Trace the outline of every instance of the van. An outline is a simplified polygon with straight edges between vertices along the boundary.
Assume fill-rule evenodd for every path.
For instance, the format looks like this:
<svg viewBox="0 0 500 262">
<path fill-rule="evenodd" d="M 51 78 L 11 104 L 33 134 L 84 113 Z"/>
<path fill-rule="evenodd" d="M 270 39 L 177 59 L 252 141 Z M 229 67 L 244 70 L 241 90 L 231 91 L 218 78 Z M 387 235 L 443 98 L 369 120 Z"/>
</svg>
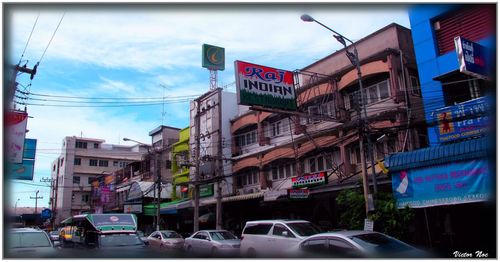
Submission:
<svg viewBox="0 0 500 262">
<path fill-rule="evenodd" d="M 321 230 L 316 226 L 310 222 L 305 220 L 261 220 L 259 221 L 248 221 L 243 229 L 240 251 L 243 257 L 274 257 L 285 256 L 287 250 L 289 250 L 299 243 L 302 239 L 315 234 L 321 233 Z"/>
</svg>

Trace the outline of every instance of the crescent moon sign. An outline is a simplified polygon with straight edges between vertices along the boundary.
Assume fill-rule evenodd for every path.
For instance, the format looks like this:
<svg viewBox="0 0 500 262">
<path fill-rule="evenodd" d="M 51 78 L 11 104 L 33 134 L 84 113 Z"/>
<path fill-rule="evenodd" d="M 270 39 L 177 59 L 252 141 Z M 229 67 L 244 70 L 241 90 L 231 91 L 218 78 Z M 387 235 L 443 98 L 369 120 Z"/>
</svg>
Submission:
<svg viewBox="0 0 500 262">
<path fill-rule="evenodd" d="M 211 54 L 210 58 L 211 62 L 215 63 L 219 63 L 218 62 L 216 55 L 218 53 L 214 53 L 212 54 Z"/>
</svg>

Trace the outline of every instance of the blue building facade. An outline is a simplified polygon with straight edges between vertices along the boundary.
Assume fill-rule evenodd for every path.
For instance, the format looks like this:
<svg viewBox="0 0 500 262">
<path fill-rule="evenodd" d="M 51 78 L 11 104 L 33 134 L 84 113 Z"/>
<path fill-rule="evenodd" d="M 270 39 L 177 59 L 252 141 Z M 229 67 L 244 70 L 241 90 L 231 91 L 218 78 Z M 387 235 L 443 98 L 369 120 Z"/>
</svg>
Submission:
<svg viewBox="0 0 500 262">
<path fill-rule="evenodd" d="M 428 141 L 430 146 L 435 146 L 440 144 L 439 134 L 433 124 L 436 119 L 434 112 L 438 109 L 484 96 L 490 87 L 495 89 L 494 85 L 459 72 L 459 64 L 456 51 L 449 43 L 457 36 L 464 36 L 470 40 L 486 47 L 491 52 L 489 57 L 493 56 L 495 47 L 495 12 L 496 8 L 495 4 L 475 5 L 460 5 L 448 4 L 434 5 L 416 5 L 409 10 L 409 15 L 417 64 L 426 120 L 428 124 Z M 489 60 L 488 64 L 492 65 L 496 62 Z M 444 46 L 440 46 L 441 42 L 448 42 Z"/>
<path fill-rule="evenodd" d="M 391 175 L 393 194 L 398 207 L 402 208 L 407 206 L 413 209 L 416 215 L 413 231 L 414 243 L 431 249 L 440 257 L 454 257 L 454 251 L 459 250 L 473 254 L 477 251 L 488 253 L 488 257 L 496 257 L 496 147 L 496 133 L 494 128 L 496 83 L 495 71 L 496 39 L 496 5 L 492 4 L 462 5 L 452 4 L 428 5 L 415 5 L 409 11 L 410 22 L 425 116 L 425 124 L 427 128 L 429 147 L 407 152 L 393 154 L 385 158 L 384 163 Z"/>
</svg>

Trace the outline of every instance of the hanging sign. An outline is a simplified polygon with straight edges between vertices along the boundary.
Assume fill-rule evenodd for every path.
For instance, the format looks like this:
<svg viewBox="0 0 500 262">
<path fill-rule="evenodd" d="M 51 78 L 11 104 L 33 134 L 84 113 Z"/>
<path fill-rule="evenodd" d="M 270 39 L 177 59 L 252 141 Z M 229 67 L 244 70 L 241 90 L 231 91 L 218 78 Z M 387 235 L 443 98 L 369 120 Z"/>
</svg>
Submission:
<svg viewBox="0 0 500 262">
<path fill-rule="evenodd" d="M 236 84 L 238 104 L 243 105 L 256 105 L 266 107 L 288 110 L 296 110 L 296 97 L 293 78 L 293 72 L 254 64 L 241 61 L 235 61 Z"/>
<path fill-rule="evenodd" d="M 305 199 L 309 198 L 310 193 L 309 189 L 288 189 L 288 195 L 289 199 Z"/>
<path fill-rule="evenodd" d="M 6 174 L 9 174 L 9 178 L 13 179 L 22 180 L 33 180 L 36 150 L 37 139 L 24 139 L 23 155 L 23 159 L 21 163 L 12 163 L 6 162 L 6 170 L 7 170 Z"/>
<path fill-rule="evenodd" d="M 460 73 L 461 72 L 465 74 L 484 79 L 488 79 L 488 64 L 487 62 L 488 56 L 486 47 L 471 41 L 459 36 L 454 38 L 456 51 L 460 69 Z"/>
<path fill-rule="evenodd" d="M 326 184 L 326 173 L 324 172 L 318 172 L 320 173 L 306 174 L 302 176 L 294 177 L 291 178 L 292 182 L 292 187 L 294 188 L 309 187 L 319 185 Z"/>
<path fill-rule="evenodd" d="M 7 161 L 11 163 L 22 163 L 23 159 L 23 155 L 24 143 L 26 131 L 28 115 L 26 112 L 16 111 L 8 111 L 5 115 L 5 120 L 7 138 L 6 141 Z"/>
</svg>

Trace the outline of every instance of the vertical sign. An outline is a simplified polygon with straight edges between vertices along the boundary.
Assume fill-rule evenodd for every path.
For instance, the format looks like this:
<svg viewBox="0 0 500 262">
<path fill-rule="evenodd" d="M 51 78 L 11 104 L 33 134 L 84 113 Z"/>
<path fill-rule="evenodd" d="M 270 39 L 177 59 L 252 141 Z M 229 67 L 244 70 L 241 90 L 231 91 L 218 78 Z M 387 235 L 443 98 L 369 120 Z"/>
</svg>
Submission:
<svg viewBox="0 0 500 262">
<path fill-rule="evenodd" d="M 36 147 L 37 139 L 25 139 L 24 142 L 22 157 L 22 163 L 7 163 L 7 169 L 6 173 L 10 179 L 26 180 L 33 180 L 35 160 L 36 151 Z"/>
<path fill-rule="evenodd" d="M 460 72 L 476 77 L 484 79 L 488 79 L 488 65 L 487 61 L 488 57 L 487 50 L 485 47 L 478 44 L 469 40 L 463 38 L 459 36 L 454 38 L 455 43 L 455 47 L 460 68 Z"/>
<path fill-rule="evenodd" d="M 235 69 L 238 104 L 243 105 L 257 105 L 265 107 L 275 108 L 287 110 L 296 110 L 296 97 L 292 72 L 264 66 L 249 63 L 241 61 L 235 61 Z"/>
<path fill-rule="evenodd" d="M 26 131 L 27 121 L 28 115 L 26 112 L 16 111 L 7 111 L 5 118 L 5 122 L 7 129 L 7 139 L 6 143 L 7 151 L 7 161 L 11 163 L 22 163 L 23 159 L 23 150 Z"/>
<path fill-rule="evenodd" d="M 223 71 L 225 68 L 225 49 L 221 47 L 205 44 L 203 44 L 202 49 L 202 67 L 206 68 L 210 70 L 218 70 Z"/>
</svg>

